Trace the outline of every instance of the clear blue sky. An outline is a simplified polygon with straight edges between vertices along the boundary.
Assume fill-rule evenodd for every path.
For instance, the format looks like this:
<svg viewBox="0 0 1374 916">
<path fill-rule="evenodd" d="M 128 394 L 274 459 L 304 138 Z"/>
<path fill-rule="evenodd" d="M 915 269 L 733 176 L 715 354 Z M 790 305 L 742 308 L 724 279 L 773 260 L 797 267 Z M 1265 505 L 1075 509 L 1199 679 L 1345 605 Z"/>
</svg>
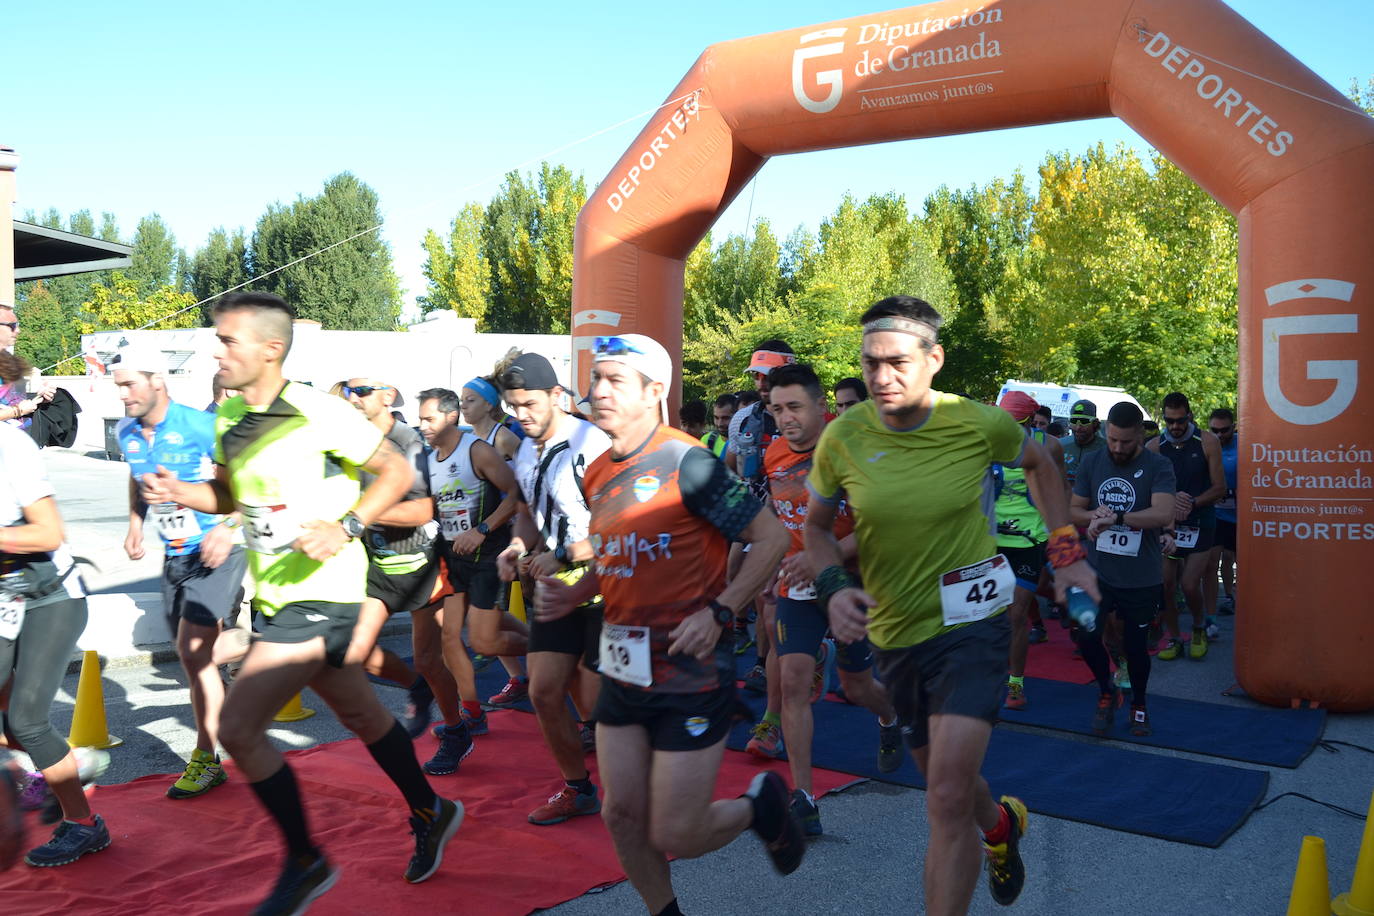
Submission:
<svg viewBox="0 0 1374 916">
<path fill-rule="evenodd" d="M 872 12 L 888 5 L 870 0 L 806 0 L 769 4 L 714 0 L 664 7 L 612 0 L 589 4 L 541 2 L 265 3 L 208 4 L 147 0 L 125 3 L 11 3 L 3 15 L 0 52 L 7 73 L 0 95 L 0 140 L 21 154 L 17 210 L 113 211 L 127 236 L 146 213 L 159 212 L 189 253 L 217 226 L 251 228 L 267 203 L 317 193 L 327 176 L 349 169 L 378 191 L 384 208 L 386 234 L 409 300 L 423 290 L 421 238 L 428 227 L 442 231 L 465 201 L 490 199 L 506 171 L 555 149 L 660 103 L 708 43 Z M 749 207 L 784 236 L 800 223 L 814 228 L 847 190 L 861 197 L 896 189 L 914 209 L 941 183 L 963 188 L 1021 168 L 1032 174 L 1048 149 L 1080 151 L 1099 140 L 1145 148 L 1139 136 L 1114 118 L 1094 121 L 783 157 L 769 164 L 717 224 L 717 233 L 745 231 Z M 1339 90 L 1374 75 L 1372 0 L 1230 0 L 1233 7 Z M 553 157 L 596 184 L 603 178 L 645 121 L 641 119 Z"/>
</svg>

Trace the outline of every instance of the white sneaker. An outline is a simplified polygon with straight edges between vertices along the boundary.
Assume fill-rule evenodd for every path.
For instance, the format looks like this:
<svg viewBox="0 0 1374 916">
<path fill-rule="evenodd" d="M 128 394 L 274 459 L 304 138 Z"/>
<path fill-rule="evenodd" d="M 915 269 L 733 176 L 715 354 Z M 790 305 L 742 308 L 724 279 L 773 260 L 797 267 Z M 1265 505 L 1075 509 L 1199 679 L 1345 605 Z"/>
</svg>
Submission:
<svg viewBox="0 0 1374 916">
<path fill-rule="evenodd" d="M 1219 626 L 1214 623 L 1206 625 L 1206 634 L 1209 639 L 1214 639 L 1219 636 L 1220 631 Z"/>
</svg>

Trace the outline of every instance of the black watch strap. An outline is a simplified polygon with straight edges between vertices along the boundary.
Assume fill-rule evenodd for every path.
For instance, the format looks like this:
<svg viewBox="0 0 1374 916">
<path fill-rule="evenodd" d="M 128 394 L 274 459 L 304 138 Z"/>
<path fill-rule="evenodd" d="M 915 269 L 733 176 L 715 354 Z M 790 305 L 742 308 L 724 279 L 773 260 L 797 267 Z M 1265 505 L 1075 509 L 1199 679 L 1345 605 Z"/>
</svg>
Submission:
<svg viewBox="0 0 1374 916">
<path fill-rule="evenodd" d="M 1120 526 L 1124 526 L 1125 511 L 1120 510 L 1116 511 L 1115 519 L 1116 525 Z"/>
<path fill-rule="evenodd" d="M 732 609 L 717 600 L 713 599 L 708 602 L 707 606 L 712 610 L 713 616 L 717 624 L 723 627 L 733 624 L 735 613 Z"/>
</svg>

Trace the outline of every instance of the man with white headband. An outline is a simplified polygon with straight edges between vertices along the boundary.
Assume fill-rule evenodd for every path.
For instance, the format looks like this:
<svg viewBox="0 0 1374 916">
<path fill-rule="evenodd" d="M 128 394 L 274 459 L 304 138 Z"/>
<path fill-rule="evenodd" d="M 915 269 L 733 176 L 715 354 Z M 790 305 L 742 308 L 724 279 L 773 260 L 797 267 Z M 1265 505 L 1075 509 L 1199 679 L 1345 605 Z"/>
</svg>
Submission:
<svg viewBox="0 0 1374 916">
<path fill-rule="evenodd" d="M 1026 806 L 1008 795 L 996 802 L 979 770 L 999 710 L 1010 636 L 1005 608 L 1013 599 L 1016 578 L 1009 562 L 997 552 L 990 469 L 993 462 L 1023 470 L 1032 497 L 1049 531 L 1045 552 L 1057 572 L 1055 586 L 1061 601 L 1068 587 L 1081 587 L 1097 601 L 1097 581 L 1071 523 L 1063 481 L 1047 449 L 1027 436 L 1005 410 L 931 389 L 931 380 L 945 362 L 938 339 L 941 315 L 923 300 L 900 295 L 882 300 L 864 312 L 861 366 L 873 399 L 854 406 L 826 427 L 816 447 L 808 485 L 812 493 L 805 526 L 806 549 L 817 569 L 817 596 L 837 640 L 850 642 L 867 637 L 877 653 L 879 676 L 896 711 L 913 756 L 930 786 L 926 798 L 930 828 L 924 872 L 925 913 L 946 916 L 968 912 L 981 857 L 977 830 L 981 829 L 992 897 L 1003 906 L 1015 901 L 1026 879 L 1017 846 L 1027 824 Z M 841 498 L 854 514 L 862 586 L 845 568 L 834 528 Z"/>
<path fill-rule="evenodd" d="M 776 868 L 785 875 L 798 867 L 805 849 L 800 824 L 790 810 L 786 781 L 772 771 L 757 775 L 742 798 L 711 801 L 735 705 L 731 625 L 738 610 L 763 588 L 788 547 L 787 531 L 701 443 L 663 423 L 663 400 L 672 381 L 672 360 L 660 344 L 646 336 L 631 334 L 595 339 L 591 395 L 594 422 L 611 438 L 611 449 L 590 464 L 584 482 L 591 509 L 590 535 L 595 573 L 570 586 L 553 577 L 541 577 L 536 606 L 540 621 L 559 619 L 600 591 L 605 602 L 599 661 L 604 681 L 596 710 L 598 757 L 606 794 L 602 815 L 626 873 L 652 914 L 680 914 L 670 877 L 668 856 L 692 858 L 721 847 L 751 827 L 764 842 Z M 725 584 L 726 561 L 730 543 L 737 538 L 754 546 L 732 582 Z"/>
</svg>

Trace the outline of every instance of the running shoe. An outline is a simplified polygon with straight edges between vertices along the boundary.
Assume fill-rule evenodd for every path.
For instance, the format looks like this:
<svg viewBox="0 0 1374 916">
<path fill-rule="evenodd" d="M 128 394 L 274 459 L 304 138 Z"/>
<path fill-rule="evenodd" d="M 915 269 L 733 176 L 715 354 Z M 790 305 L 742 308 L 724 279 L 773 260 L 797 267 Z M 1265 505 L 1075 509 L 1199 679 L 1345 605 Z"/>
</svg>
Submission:
<svg viewBox="0 0 1374 916">
<path fill-rule="evenodd" d="M 1029 644 L 1037 644 L 1047 642 L 1048 638 L 1046 629 L 1042 626 L 1030 626 L 1028 637 Z"/>
<path fill-rule="evenodd" d="M 423 765 L 424 771 L 431 775 L 449 775 L 457 772 L 462 761 L 473 752 L 474 746 L 472 738 L 465 727 L 461 724 L 457 726 L 446 726 L 440 740 L 439 749 L 432 758 Z"/>
<path fill-rule="evenodd" d="M 1119 689 L 1114 688 L 1110 694 L 1100 694 L 1092 721 L 1091 728 L 1097 735 L 1104 735 L 1111 730 L 1113 724 L 1115 711 L 1121 701 L 1121 694 Z"/>
<path fill-rule="evenodd" d="M 1113 681 L 1116 688 L 1120 690 L 1129 690 L 1131 686 L 1128 670 L 1128 666 L 1120 665 L 1115 670 L 1113 676 Z"/>
<path fill-rule="evenodd" d="M 766 759 L 779 759 L 784 751 L 781 733 L 779 726 L 761 720 L 754 728 L 745 750 L 750 755 Z"/>
<path fill-rule="evenodd" d="M 469 735 L 474 736 L 489 734 L 489 723 L 486 711 L 482 711 L 476 716 L 472 715 L 466 707 L 460 707 L 461 722 L 466 726 Z M 441 737 L 438 733 L 436 728 L 436 737 Z"/>
<path fill-rule="evenodd" d="M 284 867 L 271 893 L 253 912 L 255 916 L 295 916 L 307 912 L 312 902 L 328 891 L 337 881 L 340 871 L 320 855 L 306 865 L 292 860 Z"/>
<path fill-rule="evenodd" d="M 412 884 L 423 882 L 437 870 L 442 862 L 445 845 L 458 830 L 464 818 L 464 808 L 461 802 L 438 798 L 439 804 L 431 819 L 413 814 L 409 820 L 412 833 L 415 839 L 415 851 L 404 874 L 405 880 Z"/>
<path fill-rule="evenodd" d="M 879 747 L 877 759 L 877 765 L 880 772 L 886 774 L 894 772 L 901 766 L 902 758 L 902 736 L 900 724 L 895 720 L 892 724 L 885 726 L 879 723 Z"/>
<path fill-rule="evenodd" d="M 767 691 L 767 677 L 764 665 L 760 663 L 755 665 L 745 676 L 743 680 L 744 689 L 757 694 L 765 694 Z"/>
<path fill-rule="evenodd" d="M 584 754 L 596 753 L 596 735 L 594 723 L 578 723 L 579 736 Z"/>
<path fill-rule="evenodd" d="M 1215 621 L 1210 620 L 1206 625 L 1205 633 L 1209 641 L 1214 640 L 1220 635 L 1220 629 Z"/>
<path fill-rule="evenodd" d="M 1012 710 L 1021 710 L 1026 708 L 1027 704 L 1025 693 L 1024 684 L 1007 683 L 1007 694 L 1004 703 L 1004 708 Z"/>
<path fill-rule="evenodd" d="M 1025 883 L 1025 868 L 1019 853 L 1019 841 L 1024 836 L 1028 823 L 1028 814 L 1025 806 L 1018 798 L 1003 795 L 999 803 L 1008 816 L 1010 823 L 1007 839 L 1002 843 L 994 844 L 982 843 L 987 859 L 988 887 L 992 897 L 999 905 L 1010 906 L 1018 897 Z"/>
<path fill-rule="evenodd" d="M 1130 728 L 1130 735 L 1137 737 L 1149 737 L 1152 733 L 1148 713 L 1144 706 L 1133 705 L 1131 709 Z"/>
<path fill-rule="evenodd" d="M 599 795 L 593 786 L 593 793 L 580 793 L 573 786 L 565 786 L 562 790 L 549 798 L 547 802 L 528 815 L 528 822 L 541 826 L 557 824 L 576 816 L 596 814 L 601 810 Z"/>
<path fill-rule="evenodd" d="M 734 654 L 739 657 L 745 654 L 756 644 L 748 628 L 748 623 L 738 618 L 733 626 L 734 634 Z"/>
<path fill-rule="evenodd" d="M 1205 657 L 1208 651 L 1208 640 L 1205 630 L 1195 628 L 1192 632 L 1191 642 L 1188 648 L 1188 655 L 1191 660 L 1200 660 Z"/>
<path fill-rule="evenodd" d="M 1165 661 L 1170 661 L 1178 659 L 1183 653 L 1184 649 L 1182 641 L 1176 638 L 1170 638 L 1166 647 L 1160 650 L 1156 656 L 1158 660 Z"/>
<path fill-rule="evenodd" d="M 475 673 L 480 673 L 486 670 L 493 662 L 497 660 L 496 657 L 484 655 L 479 653 L 474 653 L 472 657 L 472 662 Z"/>
<path fill-rule="evenodd" d="M 409 697 L 402 725 L 413 739 L 422 735 L 432 720 L 431 709 L 434 698 L 432 690 L 423 678 L 418 679 L 408 690 Z"/>
<path fill-rule="evenodd" d="M 174 799 L 185 799 L 202 795 L 227 780 L 227 774 L 216 754 L 195 748 L 182 776 L 167 789 L 167 797 Z"/>
<path fill-rule="evenodd" d="M 528 682 L 526 678 L 516 677 L 511 677 L 500 692 L 487 699 L 487 706 L 495 708 L 507 708 L 528 698 Z"/>
<path fill-rule="evenodd" d="M 101 815 L 94 815 L 94 826 L 65 820 L 61 821 L 48 842 L 30 851 L 25 858 L 26 864 L 36 867 L 55 867 L 71 864 L 84 855 L 102 850 L 110 845 L 111 838 Z"/>
<path fill-rule="evenodd" d="M 828 639 L 823 639 L 817 653 L 810 699 L 810 703 L 814 704 L 821 698 L 824 692 L 828 662 L 833 652 L 833 642 Z"/>
<path fill-rule="evenodd" d="M 804 836 L 808 839 L 823 836 L 823 830 L 817 805 L 800 788 L 792 791 L 790 808 L 791 814 L 800 822 Z"/>
<path fill-rule="evenodd" d="M 790 798 L 785 781 L 772 770 L 756 774 L 745 794 L 754 803 L 755 815 L 751 827 L 764 843 L 775 869 L 785 876 L 796 870 L 805 854 L 805 837 L 801 825 L 790 809 Z M 766 835 L 764 825 L 778 831 L 773 835 Z M 780 824 L 780 829 L 772 827 Z"/>
</svg>

